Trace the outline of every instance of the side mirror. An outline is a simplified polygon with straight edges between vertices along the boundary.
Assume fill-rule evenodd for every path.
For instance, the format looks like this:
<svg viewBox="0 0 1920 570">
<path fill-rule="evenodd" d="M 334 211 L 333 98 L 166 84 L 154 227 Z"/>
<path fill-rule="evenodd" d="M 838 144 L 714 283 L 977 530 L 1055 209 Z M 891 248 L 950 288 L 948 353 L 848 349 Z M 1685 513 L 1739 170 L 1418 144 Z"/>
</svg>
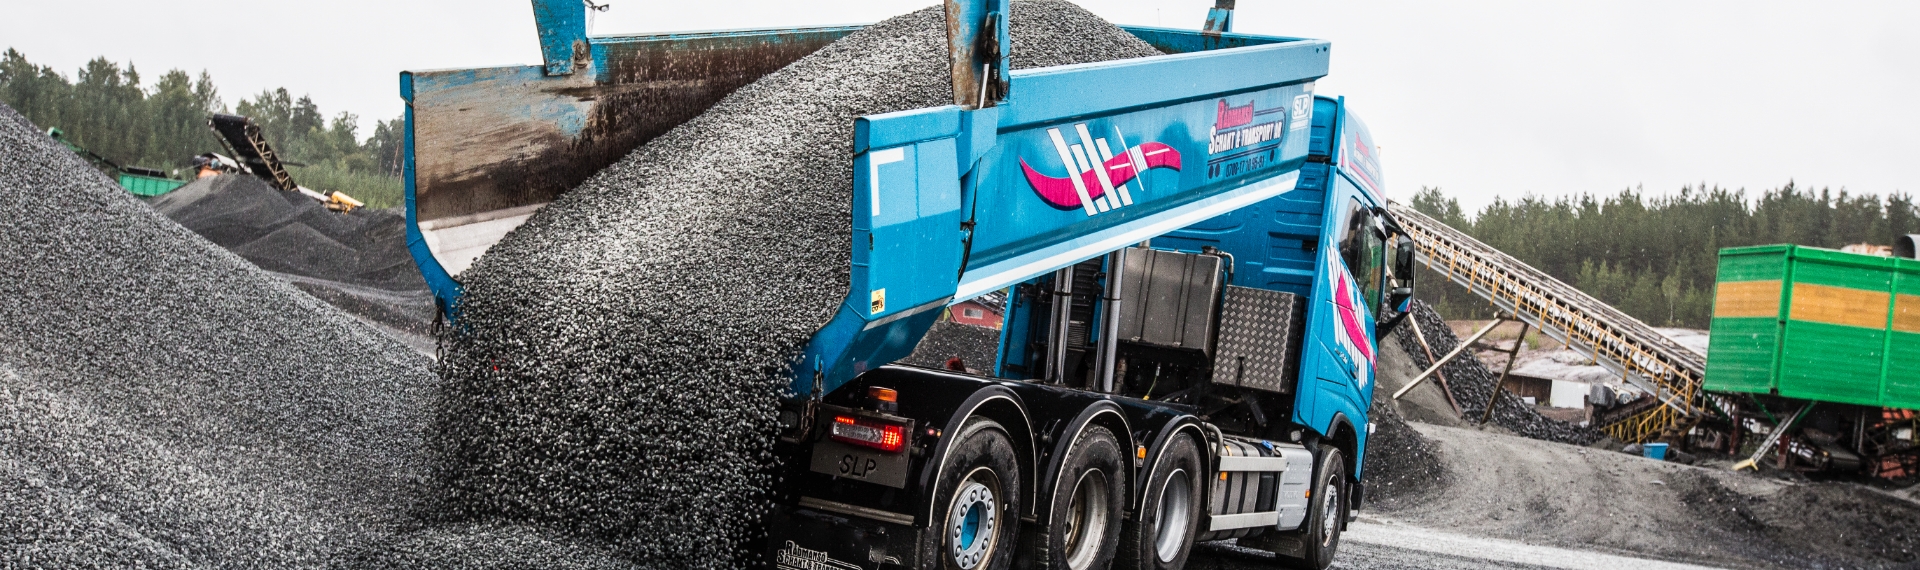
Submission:
<svg viewBox="0 0 1920 570">
<path fill-rule="evenodd" d="M 1415 245 L 1412 240 L 1404 235 L 1400 235 L 1396 243 L 1396 252 L 1394 268 L 1394 273 L 1405 281 L 1410 286 L 1415 267 L 1416 257 Z"/>
</svg>

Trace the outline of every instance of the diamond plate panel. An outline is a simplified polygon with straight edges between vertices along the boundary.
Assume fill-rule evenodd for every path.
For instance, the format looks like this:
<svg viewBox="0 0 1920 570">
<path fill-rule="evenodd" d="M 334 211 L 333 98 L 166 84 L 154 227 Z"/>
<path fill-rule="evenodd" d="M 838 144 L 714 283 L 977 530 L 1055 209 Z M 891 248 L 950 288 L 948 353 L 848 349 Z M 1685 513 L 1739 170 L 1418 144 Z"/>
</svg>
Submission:
<svg viewBox="0 0 1920 570">
<path fill-rule="evenodd" d="M 1213 383 L 1286 394 L 1292 393 L 1300 353 L 1301 337 L 1305 327 L 1305 302 L 1302 297 L 1289 293 L 1244 287 L 1228 286 L 1224 295 L 1213 378 Z"/>
</svg>

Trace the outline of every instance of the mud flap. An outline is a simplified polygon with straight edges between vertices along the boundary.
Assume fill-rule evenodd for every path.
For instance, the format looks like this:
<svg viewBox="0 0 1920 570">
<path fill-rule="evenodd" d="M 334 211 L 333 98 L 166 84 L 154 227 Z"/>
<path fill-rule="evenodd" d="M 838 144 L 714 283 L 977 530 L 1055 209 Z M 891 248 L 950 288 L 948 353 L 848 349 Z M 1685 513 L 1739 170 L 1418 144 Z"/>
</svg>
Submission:
<svg viewBox="0 0 1920 570">
<path fill-rule="evenodd" d="M 909 568 L 913 563 L 915 528 L 859 518 L 794 507 L 777 507 L 770 517 L 772 523 L 768 544 L 768 567 L 778 570 L 877 570 L 887 568 Z"/>
</svg>

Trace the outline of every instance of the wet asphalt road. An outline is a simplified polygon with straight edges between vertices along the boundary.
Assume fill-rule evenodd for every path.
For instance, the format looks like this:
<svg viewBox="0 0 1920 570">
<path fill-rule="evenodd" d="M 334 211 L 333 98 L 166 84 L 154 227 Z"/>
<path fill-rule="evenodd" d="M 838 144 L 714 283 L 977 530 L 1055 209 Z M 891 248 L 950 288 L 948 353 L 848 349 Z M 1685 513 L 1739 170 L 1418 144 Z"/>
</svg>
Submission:
<svg viewBox="0 0 1920 570">
<path fill-rule="evenodd" d="M 1492 569 L 1515 570 L 1599 570 L 1625 568 L 1637 570 L 1701 570 L 1709 567 L 1638 558 L 1615 554 L 1533 545 L 1512 541 L 1483 538 L 1413 527 L 1375 519 L 1362 519 L 1353 523 L 1345 534 L 1333 568 L 1349 570 L 1467 570 Z M 1211 543 L 1198 548 L 1186 567 L 1192 570 L 1248 570 L 1278 568 L 1271 555 L 1228 546 L 1223 543 Z"/>
</svg>

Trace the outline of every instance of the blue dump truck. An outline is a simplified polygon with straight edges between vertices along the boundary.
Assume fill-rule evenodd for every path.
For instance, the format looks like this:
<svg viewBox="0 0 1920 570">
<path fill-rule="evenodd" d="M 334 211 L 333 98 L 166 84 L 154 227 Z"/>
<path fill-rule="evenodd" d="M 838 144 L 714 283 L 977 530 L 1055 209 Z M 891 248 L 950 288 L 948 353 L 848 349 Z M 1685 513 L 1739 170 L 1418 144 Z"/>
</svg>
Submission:
<svg viewBox="0 0 1920 570">
<path fill-rule="evenodd" d="M 1125 27 L 1166 55 L 1093 64 L 1009 71 L 1006 0 L 946 1 L 955 104 L 859 118 L 853 122 L 852 257 L 848 297 L 798 358 L 782 403 L 781 470 L 765 553 L 776 568 L 1181 568 L 1195 542 L 1232 539 L 1301 567 L 1325 568 L 1362 499 L 1377 340 L 1403 319 L 1412 293 L 1413 247 L 1386 208 L 1377 148 L 1343 100 L 1314 94 L 1314 81 L 1328 74 L 1328 41 L 1231 33 L 1231 2 L 1213 10 L 1205 30 Z M 533 211 L 636 146 L 700 113 L 731 91 L 859 28 L 841 27 L 588 37 L 580 0 L 534 0 L 545 65 L 404 73 L 409 246 L 440 301 L 449 311 L 460 294 L 459 272 Z M 993 292 L 1008 298 L 997 360 L 970 372 L 901 365 L 947 306 Z"/>
</svg>

